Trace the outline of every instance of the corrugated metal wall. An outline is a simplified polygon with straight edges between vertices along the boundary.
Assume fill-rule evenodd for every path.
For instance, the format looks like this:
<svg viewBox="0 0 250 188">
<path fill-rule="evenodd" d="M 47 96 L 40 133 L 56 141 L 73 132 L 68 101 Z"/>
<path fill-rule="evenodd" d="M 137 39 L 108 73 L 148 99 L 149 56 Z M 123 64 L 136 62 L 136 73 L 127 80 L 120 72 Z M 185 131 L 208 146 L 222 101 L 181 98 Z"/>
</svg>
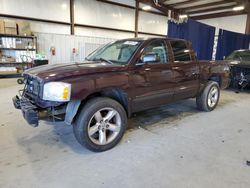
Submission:
<svg viewBox="0 0 250 188">
<path fill-rule="evenodd" d="M 34 34 L 37 36 L 37 41 L 38 53 L 42 53 L 46 55 L 49 60 L 49 63 L 65 63 L 79 61 L 83 61 L 86 56 L 100 46 L 113 41 L 116 39 L 106 38 L 95 37 L 79 36 L 65 35 L 59 34 L 37 33 Z M 55 48 L 55 55 L 52 55 L 51 50 L 51 48 Z M 75 49 L 77 53 L 73 53 L 73 49 Z"/>
</svg>

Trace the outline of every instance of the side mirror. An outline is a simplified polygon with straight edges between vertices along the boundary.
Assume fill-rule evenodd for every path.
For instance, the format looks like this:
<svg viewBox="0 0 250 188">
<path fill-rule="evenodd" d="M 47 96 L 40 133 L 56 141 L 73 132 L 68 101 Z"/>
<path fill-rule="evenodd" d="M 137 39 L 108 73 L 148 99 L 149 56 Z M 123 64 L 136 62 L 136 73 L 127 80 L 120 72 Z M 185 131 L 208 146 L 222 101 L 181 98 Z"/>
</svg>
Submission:
<svg viewBox="0 0 250 188">
<path fill-rule="evenodd" d="M 142 61 L 142 62 L 146 64 L 146 63 L 155 62 L 159 62 L 160 61 L 160 57 L 155 53 L 149 53 L 145 55 L 144 54 Z"/>
</svg>

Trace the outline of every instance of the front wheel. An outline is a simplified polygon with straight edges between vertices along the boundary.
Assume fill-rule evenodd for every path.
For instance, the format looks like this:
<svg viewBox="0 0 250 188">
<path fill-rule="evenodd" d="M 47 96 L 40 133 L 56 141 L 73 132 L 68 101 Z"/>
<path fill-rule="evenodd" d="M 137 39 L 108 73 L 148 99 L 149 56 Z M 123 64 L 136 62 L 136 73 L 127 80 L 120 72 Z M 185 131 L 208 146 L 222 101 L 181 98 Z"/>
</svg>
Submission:
<svg viewBox="0 0 250 188">
<path fill-rule="evenodd" d="M 87 102 L 82 109 L 79 115 L 77 116 L 76 121 L 73 126 L 74 134 L 78 142 L 82 145 L 93 151 L 98 152 L 105 151 L 112 148 L 120 141 L 125 131 L 127 122 L 127 118 L 126 113 L 124 109 L 121 104 L 116 101 L 109 98 L 99 97 L 101 98 L 94 98 Z"/>
<path fill-rule="evenodd" d="M 216 107 L 219 101 L 220 95 L 220 88 L 218 83 L 213 81 L 209 81 L 207 85 L 203 91 L 196 97 L 196 101 L 197 107 L 199 110 L 206 111 L 208 112 L 214 110 Z"/>
</svg>

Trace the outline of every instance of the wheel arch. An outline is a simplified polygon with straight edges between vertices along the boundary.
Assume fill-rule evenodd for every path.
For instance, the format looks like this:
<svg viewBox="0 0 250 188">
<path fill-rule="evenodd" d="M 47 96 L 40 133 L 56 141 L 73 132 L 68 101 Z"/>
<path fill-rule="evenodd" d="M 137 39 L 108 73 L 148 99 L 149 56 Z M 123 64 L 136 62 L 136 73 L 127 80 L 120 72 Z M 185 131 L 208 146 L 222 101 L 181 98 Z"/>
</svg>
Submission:
<svg viewBox="0 0 250 188">
<path fill-rule="evenodd" d="M 81 108 L 85 105 L 87 101 L 93 98 L 98 97 L 105 97 L 110 98 L 116 101 L 121 104 L 126 112 L 127 116 L 130 117 L 131 113 L 128 95 L 127 94 L 123 89 L 119 88 L 106 88 L 101 90 L 100 90 L 90 93 L 82 100 L 78 100 L 70 101 L 67 106 L 66 110 L 65 121 L 67 124 L 71 124 L 74 122 L 75 118 L 79 112 Z"/>
<path fill-rule="evenodd" d="M 220 75 L 213 75 L 209 77 L 208 80 L 209 81 L 213 81 L 218 83 L 220 88 L 222 85 L 222 79 Z"/>
</svg>

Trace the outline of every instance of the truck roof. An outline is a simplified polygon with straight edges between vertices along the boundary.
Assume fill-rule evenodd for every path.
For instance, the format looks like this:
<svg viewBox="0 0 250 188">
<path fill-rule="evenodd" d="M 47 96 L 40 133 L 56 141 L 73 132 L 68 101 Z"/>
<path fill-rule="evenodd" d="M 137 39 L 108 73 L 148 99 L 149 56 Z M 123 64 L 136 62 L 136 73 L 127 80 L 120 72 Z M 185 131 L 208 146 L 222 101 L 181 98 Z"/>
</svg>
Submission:
<svg viewBox="0 0 250 188">
<path fill-rule="evenodd" d="M 233 52 L 250 52 L 250 49 L 241 49 L 240 50 L 236 50 Z"/>
<path fill-rule="evenodd" d="M 174 38 L 162 37 L 140 37 L 136 38 L 130 38 L 119 40 L 121 41 L 125 40 L 140 41 L 152 40 L 157 39 L 166 39 L 172 41 L 186 41 L 188 40 Z"/>
</svg>

